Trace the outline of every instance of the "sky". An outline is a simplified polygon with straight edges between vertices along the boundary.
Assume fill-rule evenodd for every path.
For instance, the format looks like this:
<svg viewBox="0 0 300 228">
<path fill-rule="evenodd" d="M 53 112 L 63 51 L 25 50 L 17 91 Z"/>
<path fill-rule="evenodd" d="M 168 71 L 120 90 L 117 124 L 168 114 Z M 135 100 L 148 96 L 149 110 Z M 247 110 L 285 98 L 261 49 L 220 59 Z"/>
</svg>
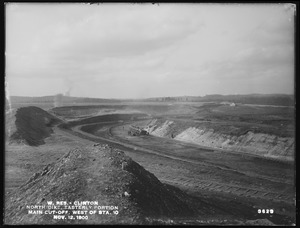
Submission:
<svg viewBox="0 0 300 228">
<path fill-rule="evenodd" d="M 172 3 L 156 4 L 106 3 L 99 4 L 65 3 L 6 3 L 5 46 L 5 76 L 6 88 L 9 95 L 22 96 L 44 96 L 60 94 L 78 97 L 113 98 L 140 98 L 170 96 L 203 96 L 209 94 L 228 94 L 275 93 L 294 94 L 294 57 L 295 53 L 294 24 L 295 6 L 291 4 L 236 4 Z"/>
</svg>

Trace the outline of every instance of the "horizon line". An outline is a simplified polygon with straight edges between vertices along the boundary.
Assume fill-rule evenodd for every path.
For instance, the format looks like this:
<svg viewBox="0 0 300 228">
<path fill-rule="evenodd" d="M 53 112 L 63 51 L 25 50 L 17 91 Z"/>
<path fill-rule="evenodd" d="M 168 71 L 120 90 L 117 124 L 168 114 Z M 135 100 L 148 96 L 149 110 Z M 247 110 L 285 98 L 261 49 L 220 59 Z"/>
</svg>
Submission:
<svg viewBox="0 0 300 228">
<path fill-rule="evenodd" d="M 50 97 L 54 97 L 60 95 L 64 97 L 75 98 L 87 98 L 94 99 L 113 100 L 142 100 L 149 99 L 168 98 L 188 97 L 192 97 L 196 98 L 196 97 L 200 98 L 208 96 L 240 96 L 267 95 L 285 95 L 292 96 L 296 95 L 291 93 L 290 94 L 286 93 L 258 93 L 238 94 L 220 94 L 215 93 L 211 94 L 206 94 L 202 96 L 200 95 L 188 95 L 168 96 L 159 96 L 155 97 L 135 98 L 110 98 L 98 97 L 72 96 L 67 96 L 63 94 L 48 95 L 38 96 L 29 96 L 11 95 L 7 96 L 10 97 L 22 97 L 35 98 Z"/>
</svg>

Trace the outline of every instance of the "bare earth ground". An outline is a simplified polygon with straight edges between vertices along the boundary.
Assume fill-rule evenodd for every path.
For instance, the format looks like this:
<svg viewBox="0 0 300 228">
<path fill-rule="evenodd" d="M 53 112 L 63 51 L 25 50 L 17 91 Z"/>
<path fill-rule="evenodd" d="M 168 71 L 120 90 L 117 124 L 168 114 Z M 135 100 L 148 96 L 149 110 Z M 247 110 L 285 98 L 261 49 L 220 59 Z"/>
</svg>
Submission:
<svg viewBox="0 0 300 228">
<path fill-rule="evenodd" d="M 116 134 L 119 142 L 123 142 L 126 147 L 127 145 L 126 153 L 142 165 L 148 170 L 156 175 L 161 181 L 171 184 L 187 191 L 196 196 L 205 197 L 210 201 L 219 200 L 214 204 L 221 205 L 228 204 L 228 200 L 232 206 L 229 210 L 239 210 L 239 213 L 243 214 L 257 213 L 257 209 L 266 207 L 276 209 L 277 213 L 283 216 L 294 216 L 294 202 L 293 165 L 289 164 L 284 164 L 275 161 L 262 159 L 250 156 L 243 156 L 206 149 L 200 149 L 194 145 L 171 141 L 171 140 L 148 136 L 134 137 L 127 135 L 127 129 L 118 123 L 109 128 L 105 123 L 103 128 L 100 127 L 96 135 L 108 138 L 112 140 Z M 244 204 L 249 205 L 255 209 L 250 212 L 249 208 L 243 212 L 240 207 Z M 84 132 L 80 133 L 97 141 L 97 139 Z M 127 148 L 129 142 L 137 146 Z M 121 134 L 126 140 L 120 138 Z M 149 150 L 141 150 L 141 147 Z M 73 128 L 78 131 L 79 127 Z M 115 146 L 122 145 L 117 143 Z M 242 204 L 235 207 L 236 204 Z"/>
<path fill-rule="evenodd" d="M 112 123 L 98 123 L 91 133 L 81 131 L 82 125 L 73 127 L 73 131 L 56 128 L 51 136 L 45 139 L 46 144 L 37 147 L 15 144 L 7 144 L 5 160 L 6 167 L 5 172 L 5 191 L 7 196 L 27 180 L 30 176 L 44 167 L 60 158 L 72 148 L 98 142 L 112 145 L 122 150 L 134 160 L 156 176 L 161 182 L 178 187 L 188 193 L 195 198 L 195 202 L 200 199 L 210 205 L 217 210 L 217 215 L 212 212 L 214 216 L 207 218 L 205 224 L 215 219 L 215 224 L 222 223 L 227 219 L 232 221 L 236 218 L 255 219 L 267 219 L 276 224 L 295 224 L 295 202 L 294 167 L 293 163 L 282 163 L 257 157 L 224 152 L 210 149 L 187 143 L 175 142 L 171 139 L 166 139 L 149 136 L 135 137 L 127 136 L 128 124 L 117 122 Z M 175 108 L 167 107 L 167 111 L 177 118 L 181 112 Z M 275 214 L 258 214 L 257 209 L 274 209 Z M 190 107 L 189 113 L 197 111 L 200 107 Z M 281 118 L 279 125 L 283 123 L 288 125 L 288 120 Z M 156 108 L 152 113 L 157 115 L 160 109 Z M 253 117 L 250 121 L 255 121 L 258 119 Z M 180 116 L 181 119 L 187 116 Z M 224 118 L 218 116 L 215 118 Z"/>
<path fill-rule="evenodd" d="M 66 153 L 73 147 L 85 145 L 87 143 L 91 143 L 87 140 L 82 139 L 78 140 L 74 140 L 74 138 L 60 132 L 56 132 L 44 141 L 47 143 L 38 147 L 34 147 L 26 145 L 21 145 L 13 143 L 6 145 L 5 168 L 5 192 L 8 193 L 25 182 L 30 176 L 47 165 L 55 161 L 61 157 Z"/>
</svg>

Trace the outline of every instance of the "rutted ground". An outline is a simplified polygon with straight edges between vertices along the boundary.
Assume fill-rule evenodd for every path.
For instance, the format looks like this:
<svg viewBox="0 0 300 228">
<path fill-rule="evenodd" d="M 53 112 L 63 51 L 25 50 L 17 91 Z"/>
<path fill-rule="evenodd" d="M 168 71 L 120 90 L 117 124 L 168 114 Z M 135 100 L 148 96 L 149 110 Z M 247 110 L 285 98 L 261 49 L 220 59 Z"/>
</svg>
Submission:
<svg viewBox="0 0 300 228">
<path fill-rule="evenodd" d="M 102 142 L 104 141 L 100 138 L 87 133 L 80 132 L 81 126 L 75 126 L 78 124 L 91 125 L 87 128 L 93 127 L 93 122 L 100 122 L 106 120 L 111 120 L 116 121 L 114 124 L 101 127 L 101 124 L 93 129 L 98 135 L 111 140 L 110 144 L 114 144 L 116 138 L 119 142 L 116 148 L 120 148 L 132 157 L 146 168 L 155 174 L 162 183 L 175 185 L 188 192 L 197 192 L 197 200 L 194 198 L 192 199 L 180 191 L 176 190 L 170 186 L 162 184 L 167 188 L 171 190 L 177 198 L 172 202 L 180 202 L 180 205 L 187 205 L 192 206 L 190 211 L 186 208 L 191 216 L 195 210 L 203 216 L 198 218 L 194 216 L 191 220 L 185 218 L 185 222 L 176 221 L 175 224 L 187 224 L 191 223 L 202 224 L 247 224 L 245 220 L 261 218 L 266 218 L 266 215 L 262 216 L 257 216 L 257 206 L 267 205 L 276 209 L 275 219 L 270 217 L 270 220 L 278 224 L 288 224 L 293 223 L 293 207 L 290 203 L 293 195 L 290 187 L 294 184 L 290 182 L 290 178 L 287 179 L 287 189 L 281 188 L 283 186 L 281 182 L 283 177 L 278 178 L 278 180 L 267 177 L 270 180 L 262 179 L 255 179 L 256 171 L 248 173 L 244 178 L 239 169 L 234 170 L 226 164 L 221 164 L 223 161 L 219 161 L 215 163 L 207 160 L 201 161 L 201 155 L 198 159 L 192 156 L 188 157 L 194 153 L 189 153 L 186 158 L 174 160 L 172 156 L 176 158 L 177 151 L 174 150 L 175 154 L 171 155 L 168 151 L 160 151 L 155 143 L 151 145 L 151 141 L 147 145 L 147 140 L 142 142 L 143 147 L 140 151 L 138 146 L 134 146 L 137 141 L 141 139 L 143 140 L 141 136 L 136 142 L 133 138 L 123 137 L 123 135 L 114 134 L 117 132 L 123 134 L 126 130 L 119 121 L 122 116 L 126 117 L 126 121 L 134 121 L 134 118 L 130 118 L 130 115 L 113 115 L 105 117 L 94 117 L 84 120 L 72 122 L 64 125 L 67 129 L 62 131 L 58 129 L 54 129 L 55 134 L 50 137 L 58 139 L 57 134 L 71 139 L 70 146 L 74 140 L 74 145 L 81 141 L 83 145 L 90 140 L 96 142 Z M 114 161 L 114 156 L 108 155 L 112 152 L 117 155 L 116 160 L 119 155 L 122 157 L 122 151 L 106 148 L 88 147 L 84 146 L 74 152 L 81 154 L 84 158 L 83 151 L 85 152 L 90 159 L 83 161 L 82 165 L 87 167 L 95 161 L 97 161 L 97 167 L 102 164 L 103 160 L 98 162 L 98 153 L 106 154 L 113 159 L 107 159 L 108 164 Z M 121 220 L 92 220 L 91 223 L 107 223 L 111 224 L 111 222 L 122 223 L 136 223 L 138 224 L 146 222 L 150 223 L 154 221 L 156 216 L 160 217 L 165 213 L 168 219 L 170 208 L 171 207 L 167 205 L 166 210 L 162 209 L 162 214 L 157 214 L 153 216 L 152 212 L 144 212 L 140 214 L 143 216 L 138 216 L 128 220 L 124 217 L 121 217 Z M 62 157 L 57 165 L 50 165 L 38 174 L 35 174 L 28 183 L 23 186 L 23 190 L 27 188 L 30 184 L 37 189 L 42 185 L 49 182 L 47 178 L 51 178 L 58 173 L 57 170 L 64 159 Z M 148 206 L 142 209 L 142 205 L 138 206 L 133 204 L 132 208 L 134 212 L 133 213 L 139 214 L 142 210 L 147 210 Z M 72 180 L 80 182 L 81 177 L 77 178 L 78 176 L 70 174 L 69 177 L 63 175 L 67 182 L 70 175 Z M 264 185 L 260 188 L 252 188 L 251 185 L 256 180 Z M 88 174 L 93 169 L 81 169 L 79 164 L 79 170 L 82 175 Z M 165 207 L 156 202 L 157 207 L 151 207 L 150 211 L 160 211 L 156 208 L 162 208 Z M 88 192 L 84 190 L 86 183 L 82 184 L 78 184 L 78 191 Z M 108 165 L 108 167 L 113 167 L 117 168 L 116 172 L 119 176 L 119 171 L 123 170 L 121 165 L 121 170 L 119 170 L 120 166 L 120 162 L 116 162 L 118 167 Z M 23 203 L 28 199 L 29 191 L 22 197 L 20 197 Z M 17 208 L 18 213 L 14 213 L 10 214 L 17 217 L 22 213 L 22 208 Z M 40 218 L 35 218 L 31 221 L 47 222 L 47 218 L 38 219 Z M 276 185 L 280 192 L 272 191 L 266 191 L 266 189 L 272 189 Z M 256 221 L 260 224 L 267 223 L 265 224 L 271 225 L 272 224 L 268 221 Z M 162 139 L 161 143 L 165 140 L 174 142 L 174 139 L 168 139 L 152 137 L 158 139 Z M 246 188 L 240 185 L 239 181 L 246 181 L 244 184 L 249 187 Z M 136 121 L 143 118 L 143 115 L 136 115 Z M 161 223 L 171 224 L 170 220 L 159 221 Z M 44 197 L 41 198 L 37 190 L 35 198 L 43 199 Z M 77 128 L 78 132 L 72 132 L 71 127 Z M 216 154 L 221 155 L 217 153 L 211 153 L 209 157 L 213 158 Z M 240 218 L 240 221 L 233 221 L 233 217 Z M 231 174 L 231 179 L 225 175 L 226 172 Z M 241 197 L 235 201 L 230 197 Z M 285 212 L 281 210 L 279 205 L 283 205 Z M 85 139 L 86 140 L 80 139 L 78 142 L 77 135 Z M 92 195 L 84 195 L 84 192 L 82 197 L 92 197 Z M 45 139 L 46 144 L 39 147 L 47 146 L 48 139 Z M 148 150 L 154 152 L 153 154 L 149 153 L 144 153 Z M 50 175 L 49 166 L 54 171 Z M 244 203 L 247 201 L 247 196 L 251 197 L 248 203 Z M 74 160 L 74 164 L 81 161 L 78 155 L 79 161 Z M 162 130 L 161 132 L 168 135 L 167 131 Z M 227 207 L 220 208 L 220 205 L 227 205 Z M 270 202 L 265 201 L 261 201 L 259 199 L 270 200 Z M 18 194 L 23 194 L 24 191 L 18 191 Z M 227 156 L 225 152 L 220 158 L 222 160 L 222 156 Z M 122 192 L 124 188 L 117 188 Z M 117 182 L 121 179 L 112 179 Z M 172 133 L 170 138 L 174 137 L 174 133 Z M 68 168 L 74 167 L 72 163 Z M 126 143 L 131 145 L 126 148 Z M 162 157 L 161 152 L 166 152 Z M 61 191 L 65 191 L 64 187 L 62 187 Z M 183 146 L 187 146 L 189 144 L 182 144 Z M 256 222 L 250 222 L 250 224 L 255 224 Z M 162 189 L 159 194 L 165 191 Z M 276 200 L 271 202 L 271 198 Z M 228 182 L 225 184 L 219 182 Z M 169 197 L 163 196 L 163 199 Z M 211 217 L 206 217 L 207 215 L 211 215 Z M 140 220 L 136 218 L 141 218 L 145 218 Z M 203 206 L 197 207 L 198 204 Z M 211 152 L 207 151 L 207 155 Z M 278 185 L 274 184 L 278 181 Z M 153 195 L 149 198 L 153 199 Z M 279 201 L 278 205 L 275 201 Z M 239 204 L 236 202 L 244 202 Z M 221 175 L 216 175 L 217 172 Z M 94 171 L 90 173 L 95 173 L 95 169 Z M 122 183 L 115 183 L 122 185 Z M 140 208 L 136 210 L 133 208 Z M 286 212 L 287 217 L 284 216 Z M 125 144 L 122 146 L 123 141 Z M 123 133 L 121 130 L 123 127 Z M 246 176 L 250 175 L 250 178 Z M 247 184 L 247 178 L 249 183 Z M 57 183 L 59 186 L 59 181 Z"/>
<path fill-rule="evenodd" d="M 277 224 L 292 223 L 288 216 L 293 215 L 293 184 L 286 185 L 286 189 L 279 190 L 284 194 L 279 193 L 275 190 L 271 191 L 266 189 L 274 185 L 274 182 L 270 182 L 263 179 L 253 177 L 235 175 L 235 173 L 225 172 L 218 168 L 204 162 L 198 162 L 193 159 L 183 159 L 179 157 L 167 155 L 160 151 L 154 151 L 150 149 L 144 149 L 138 146 L 128 147 L 126 142 L 121 148 L 129 155 L 157 176 L 162 182 L 177 186 L 180 188 L 193 194 L 199 196 L 207 202 L 213 202 L 214 205 L 226 205 L 228 201 L 233 208 L 227 210 L 236 215 L 246 213 L 249 217 L 251 213 L 257 213 L 255 209 L 251 212 L 253 208 L 269 207 L 275 209 L 278 214 L 274 218 L 270 217 L 271 220 L 287 215 L 287 220 L 283 219 L 277 220 Z M 104 138 L 78 131 L 76 135 L 89 139 L 95 142 Z M 245 201 L 249 201 L 245 204 L 252 205 L 252 209 L 241 208 L 241 202 Z M 121 125 L 109 130 L 115 138 L 114 131 L 120 132 Z M 100 135 L 109 136 L 110 133 L 99 131 Z M 285 188 L 285 184 L 278 183 L 277 188 L 281 186 Z M 118 143 L 113 146 L 121 147 L 122 144 Z M 221 201 L 214 201 L 221 196 Z M 224 214 L 221 212 L 217 217 Z M 111 139 L 107 142 L 113 142 Z M 267 187 L 266 183 L 271 185 Z M 80 126 L 75 129 L 80 129 Z M 238 205 L 235 204 L 239 201 Z M 236 208 L 239 212 L 235 211 Z M 131 143 L 137 143 L 135 141 Z M 248 187 L 252 185 L 254 187 Z"/>
<path fill-rule="evenodd" d="M 187 154 L 187 158 L 184 158 L 179 148 L 173 149 L 168 147 L 162 138 L 152 137 L 128 137 L 126 127 L 123 129 L 123 123 L 115 122 L 106 123 L 88 124 L 83 127 L 81 125 L 74 127 L 76 135 L 89 139 L 95 142 L 106 140 L 119 148 L 119 147 L 141 164 L 156 175 L 162 182 L 174 185 L 180 188 L 198 195 L 203 193 L 211 195 L 213 193 L 220 195 L 228 200 L 234 198 L 239 202 L 244 201 L 250 197 L 248 204 L 256 208 L 265 207 L 275 208 L 279 214 L 293 215 L 293 208 L 294 196 L 293 181 L 292 177 L 278 178 L 274 178 L 277 174 L 272 172 L 277 172 L 284 174 L 292 174 L 293 170 L 288 164 L 283 164 L 272 161 L 265 161 L 255 157 L 247 159 L 236 154 L 220 153 L 207 150 L 204 157 L 188 157 L 194 154 L 184 149 Z M 230 168 L 231 164 L 242 165 L 245 174 Z M 257 164 L 262 164 L 256 168 L 261 172 L 256 173 L 253 169 L 253 163 Z M 79 129 L 92 130 L 97 136 L 84 132 Z M 211 162 L 206 158 L 215 158 L 219 159 Z M 172 152 L 166 154 L 166 148 L 169 148 Z M 271 169 L 268 173 L 263 173 L 268 167 Z M 278 168 L 281 166 L 286 166 L 287 170 Z M 139 140 L 142 146 L 135 146 Z M 172 140 L 169 140 L 174 145 L 179 145 Z M 159 149 L 159 145 L 163 147 L 163 151 Z M 198 155 L 204 154 L 198 150 Z M 124 132 L 122 137 L 118 136 Z M 183 149 L 189 145 L 184 145 Z M 178 150 L 180 155 L 176 155 Z M 178 164 L 173 167 L 173 163 Z M 152 139 L 156 139 L 155 143 Z M 235 203 L 231 202 L 232 206 Z"/>
<path fill-rule="evenodd" d="M 274 161 L 264 161 L 254 157 L 242 157 L 237 154 L 220 152 L 202 148 L 198 148 L 190 144 L 183 144 L 170 139 L 162 139 L 155 137 L 148 136 L 140 137 L 131 137 L 126 135 L 127 130 L 127 125 L 115 126 L 111 123 L 102 123 L 104 124 L 88 125 L 76 127 L 76 131 L 83 130 L 94 134 L 109 141 L 116 140 L 117 144 L 121 144 L 128 148 L 134 148 L 138 150 L 185 162 L 191 165 L 197 165 L 198 169 L 191 171 L 196 175 L 189 179 L 189 175 L 185 175 L 185 178 L 179 180 L 179 175 L 170 175 L 162 177 L 166 181 L 175 184 L 181 183 L 181 185 L 191 189 L 205 189 L 213 191 L 219 191 L 256 198 L 261 198 L 270 200 L 293 202 L 293 186 L 292 167 L 288 164 L 281 164 Z M 88 137 L 98 138 L 84 132 L 80 132 Z M 255 169 L 250 165 L 256 163 L 257 168 Z M 106 125 L 110 125 L 114 126 L 109 129 Z M 201 171 L 199 176 L 195 174 Z M 131 146 L 127 143 L 134 144 Z"/>
</svg>

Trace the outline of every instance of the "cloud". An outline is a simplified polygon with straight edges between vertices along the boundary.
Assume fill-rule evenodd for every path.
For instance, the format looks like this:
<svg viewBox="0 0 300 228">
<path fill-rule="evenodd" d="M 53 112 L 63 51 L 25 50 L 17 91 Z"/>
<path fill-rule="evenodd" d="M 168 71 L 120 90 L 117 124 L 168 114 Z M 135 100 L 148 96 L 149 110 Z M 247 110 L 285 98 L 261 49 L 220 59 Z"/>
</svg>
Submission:
<svg viewBox="0 0 300 228">
<path fill-rule="evenodd" d="M 134 96 L 181 95 L 210 93 L 230 92 L 232 86 L 239 82 L 240 91 L 255 92 L 255 88 L 270 88 L 267 82 L 277 80 L 278 86 L 272 86 L 280 91 L 289 91 L 293 80 L 294 48 L 293 36 L 294 32 L 292 7 L 278 4 L 264 5 L 245 5 L 235 4 L 231 5 L 215 4 L 162 4 L 158 6 L 150 4 L 102 4 L 98 5 L 76 4 L 9 4 L 7 8 L 6 59 L 6 74 L 12 88 L 11 93 L 25 94 L 64 93 L 76 96 L 113 97 L 122 96 Z M 30 86 L 35 84 L 42 88 L 34 92 Z M 47 84 L 55 88 L 47 88 Z M 251 88 L 246 87 L 253 83 Z"/>
<path fill-rule="evenodd" d="M 278 17 L 279 18 L 272 18 L 265 21 L 252 30 L 247 36 L 243 38 L 244 41 L 250 43 L 248 44 L 258 45 L 256 44 L 268 46 L 276 44 L 279 45 L 293 45 L 294 41 L 294 25 L 293 21 L 289 21 L 287 18 L 283 17 L 282 18 Z"/>
<path fill-rule="evenodd" d="M 53 37 L 54 42 L 61 41 L 55 45 L 54 51 L 59 60 L 66 61 L 82 62 L 83 63 L 90 61 L 100 62 L 107 58 L 127 58 L 133 56 L 141 56 L 158 49 L 165 48 L 172 45 L 178 41 L 187 37 L 194 32 L 199 30 L 198 24 L 183 17 L 174 17 L 174 14 L 158 9 L 158 12 L 153 10 L 155 17 L 148 17 L 152 10 L 144 9 L 141 6 L 140 10 L 130 11 L 125 11 L 120 15 L 108 15 L 94 14 L 87 19 L 71 26 L 66 29 L 60 29 L 64 32 L 56 33 Z M 145 10 L 149 12 L 144 16 Z M 60 40 L 66 40 L 63 42 Z"/>
<path fill-rule="evenodd" d="M 8 34 L 7 59 L 9 63 L 15 63 L 12 65 L 8 64 L 7 68 L 7 72 L 18 75 L 25 75 L 29 77 L 63 77 L 62 71 L 68 74 L 78 74 L 84 69 L 86 75 L 91 71 L 96 70 L 98 65 L 105 65 L 108 61 L 115 60 L 114 64 L 119 65 L 125 62 L 130 65 L 131 62 L 123 59 L 128 58 L 142 56 L 160 49 L 164 49 L 185 38 L 191 34 L 199 30 L 201 21 L 193 20 L 187 17 L 188 11 L 179 13 L 178 9 L 173 11 L 168 7 L 155 7 L 148 5 L 139 7 L 135 6 L 115 7 L 108 5 L 92 7 L 82 6 L 81 8 L 88 13 L 80 17 L 77 8 L 71 5 L 70 8 L 65 5 L 53 9 L 53 11 L 46 6 L 40 4 L 39 11 L 33 10 L 27 5 L 22 13 L 25 19 L 32 21 L 31 11 L 41 16 L 42 25 L 37 22 L 37 28 L 28 39 L 21 49 L 15 48 L 11 43 L 17 43 L 12 37 L 12 35 Z M 140 66 L 144 65 L 145 67 L 153 65 L 162 60 L 149 59 L 144 63 L 139 63 Z M 19 32 L 23 35 L 30 36 L 23 31 L 16 31 L 11 33 L 15 35 Z M 40 12 L 45 10 L 49 17 L 42 16 Z M 18 20 L 22 20 L 17 11 L 16 13 Z M 61 13 L 64 9 L 68 14 L 67 15 Z M 50 12 L 58 17 L 54 19 Z M 70 20 L 74 16 L 76 16 L 74 20 Z M 53 18 L 53 22 L 48 19 Z"/>
</svg>

